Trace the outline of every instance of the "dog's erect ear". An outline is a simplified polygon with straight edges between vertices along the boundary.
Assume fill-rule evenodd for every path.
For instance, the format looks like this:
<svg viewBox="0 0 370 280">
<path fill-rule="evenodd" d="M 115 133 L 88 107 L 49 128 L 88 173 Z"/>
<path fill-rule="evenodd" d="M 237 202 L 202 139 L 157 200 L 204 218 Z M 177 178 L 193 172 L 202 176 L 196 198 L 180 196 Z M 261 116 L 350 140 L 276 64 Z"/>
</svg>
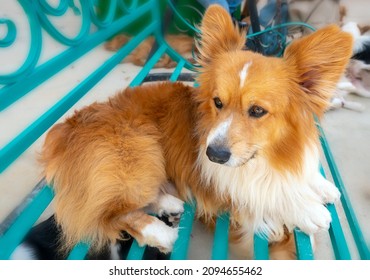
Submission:
<svg viewBox="0 0 370 280">
<path fill-rule="evenodd" d="M 343 73 L 352 53 L 353 39 L 351 35 L 340 30 L 340 28 L 334 25 L 331 25 L 293 42 L 287 48 L 285 52 L 284 57 L 289 64 L 289 69 L 294 72 L 295 78 L 303 90 L 307 95 L 308 105 L 311 111 L 315 113 L 317 116 L 321 116 L 327 108 L 331 96 L 339 79 Z"/>
<path fill-rule="evenodd" d="M 203 66 L 219 55 L 224 52 L 236 50 L 241 50 L 245 44 L 245 33 L 239 31 L 238 27 L 234 26 L 230 15 L 224 8 L 218 5 L 211 5 L 206 11 L 202 20 L 200 29 L 201 33 L 197 44 L 198 52 L 199 50 L 198 62 Z"/>
</svg>

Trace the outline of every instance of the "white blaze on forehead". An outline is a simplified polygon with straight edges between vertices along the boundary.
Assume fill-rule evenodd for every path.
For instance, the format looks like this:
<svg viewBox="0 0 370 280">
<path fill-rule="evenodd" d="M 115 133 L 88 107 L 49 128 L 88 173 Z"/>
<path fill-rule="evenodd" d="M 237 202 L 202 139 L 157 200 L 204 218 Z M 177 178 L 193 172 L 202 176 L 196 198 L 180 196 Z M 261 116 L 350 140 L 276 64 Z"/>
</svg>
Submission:
<svg viewBox="0 0 370 280">
<path fill-rule="evenodd" d="M 252 63 L 251 61 L 246 63 L 245 64 L 239 74 L 240 78 L 240 87 L 243 87 L 248 74 L 248 70 Z"/>
<path fill-rule="evenodd" d="M 211 131 L 207 138 L 207 146 L 211 143 L 213 143 L 217 141 L 221 141 L 227 138 L 228 131 L 232 121 L 232 115 L 231 115 L 224 121 L 220 123 L 217 127 L 212 130 Z"/>
</svg>

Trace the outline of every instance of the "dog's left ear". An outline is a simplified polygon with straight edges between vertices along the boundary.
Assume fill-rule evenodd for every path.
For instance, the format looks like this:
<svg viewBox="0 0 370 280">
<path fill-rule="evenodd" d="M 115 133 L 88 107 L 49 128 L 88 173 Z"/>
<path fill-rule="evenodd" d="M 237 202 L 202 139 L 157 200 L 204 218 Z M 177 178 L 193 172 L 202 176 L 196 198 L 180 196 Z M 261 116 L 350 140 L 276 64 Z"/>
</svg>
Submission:
<svg viewBox="0 0 370 280">
<path fill-rule="evenodd" d="M 233 23 L 230 15 L 221 5 L 210 5 L 203 17 L 200 28 L 201 33 L 197 43 L 197 48 L 199 52 L 198 61 L 203 67 L 219 55 L 225 52 L 239 50 L 243 49 L 246 40 L 244 31 L 241 32 Z"/>
<path fill-rule="evenodd" d="M 289 65 L 289 69 L 293 72 L 294 78 L 308 98 L 307 103 L 311 111 L 320 117 L 327 108 L 330 99 L 338 81 L 343 73 L 348 62 L 352 54 L 353 39 L 351 35 L 340 30 L 340 28 L 334 25 L 330 25 L 310 35 L 306 36 L 291 43 L 286 50 L 284 56 Z"/>
</svg>

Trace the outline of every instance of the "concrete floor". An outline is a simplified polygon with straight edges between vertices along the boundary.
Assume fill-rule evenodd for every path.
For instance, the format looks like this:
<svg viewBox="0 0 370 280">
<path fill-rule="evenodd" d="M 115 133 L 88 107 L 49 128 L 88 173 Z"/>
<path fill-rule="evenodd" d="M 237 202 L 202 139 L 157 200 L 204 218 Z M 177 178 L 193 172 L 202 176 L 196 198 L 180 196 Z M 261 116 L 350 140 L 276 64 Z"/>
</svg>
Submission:
<svg viewBox="0 0 370 280">
<path fill-rule="evenodd" d="M 366 105 L 365 111 L 360 113 L 343 109 L 328 112 L 325 116 L 322 123 L 353 206 L 367 242 L 370 242 L 370 222 L 369 218 L 370 208 L 370 149 L 367 144 L 370 137 L 370 100 L 355 96 L 349 96 L 348 98 Z M 12 139 L 46 110 L 52 106 L 66 92 L 80 82 L 90 71 L 98 66 L 112 54 L 100 47 L 69 67 L 57 76 L 43 85 L 39 87 L 23 98 L 13 106 L 0 113 L 0 147 L 2 147 Z M 41 169 L 37 162 L 37 156 L 44 139 L 44 134 L 12 165 L 0 175 L 0 222 L 4 219 L 12 209 L 16 207 L 32 189 L 40 179 Z M 97 100 L 104 100 L 120 89 L 126 87 L 141 68 L 129 64 L 121 64 L 110 73 L 64 116 L 70 115 L 73 110 L 80 108 Z M 198 224 L 194 228 L 190 254 L 190 258 L 205 258 L 209 255 L 207 247 L 211 246 L 212 237 L 205 232 L 202 226 Z M 346 0 L 342 3 L 349 3 L 347 21 L 354 20 L 363 23 L 370 24 L 370 1 L 362 0 L 352 1 Z M 23 13 L 15 0 L 0 4 L 0 18 L 4 15 L 9 15 L 21 26 L 27 26 L 27 22 L 22 22 Z M 64 49 L 50 38 L 46 36 L 43 49 L 42 62 Z M 15 49 L 11 54 L 0 54 L 0 60 L 4 66 L 14 62 L 14 58 L 19 56 L 19 49 Z M 27 31 L 20 30 L 18 43 L 21 49 L 28 43 Z M 331 254 L 324 250 L 316 256 L 323 259 L 330 258 Z M 319 240 L 324 248 L 328 248 L 327 235 Z M 58 24 L 67 25 L 71 24 L 70 18 Z M 53 209 L 49 209 L 44 216 L 48 216 Z M 164 71 L 158 68 L 158 72 Z"/>
</svg>

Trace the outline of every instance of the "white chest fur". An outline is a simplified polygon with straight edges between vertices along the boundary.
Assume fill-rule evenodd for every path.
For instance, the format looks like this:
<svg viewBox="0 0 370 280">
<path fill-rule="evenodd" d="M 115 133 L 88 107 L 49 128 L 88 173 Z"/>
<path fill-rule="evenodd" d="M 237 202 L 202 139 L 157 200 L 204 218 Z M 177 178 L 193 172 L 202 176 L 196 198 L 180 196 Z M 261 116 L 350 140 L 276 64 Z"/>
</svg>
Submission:
<svg viewBox="0 0 370 280">
<path fill-rule="evenodd" d="M 283 235 L 283 224 L 291 230 L 295 227 L 301 228 L 305 233 L 312 234 L 320 229 L 327 229 L 331 220 L 330 214 L 322 204 L 332 202 L 339 198 L 339 193 L 333 185 L 322 177 L 318 170 L 319 162 L 319 154 L 317 148 L 307 147 L 304 157 L 304 164 L 303 171 L 300 175 L 283 174 L 272 168 L 264 158 L 258 156 L 241 167 L 229 167 L 209 161 L 203 149 L 199 152 L 198 162 L 205 185 L 213 187 L 218 191 L 221 196 L 226 195 L 231 198 L 233 208 L 244 216 L 241 226 L 248 232 L 259 232 L 269 236 L 270 240 L 279 240 Z"/>
</svg>

